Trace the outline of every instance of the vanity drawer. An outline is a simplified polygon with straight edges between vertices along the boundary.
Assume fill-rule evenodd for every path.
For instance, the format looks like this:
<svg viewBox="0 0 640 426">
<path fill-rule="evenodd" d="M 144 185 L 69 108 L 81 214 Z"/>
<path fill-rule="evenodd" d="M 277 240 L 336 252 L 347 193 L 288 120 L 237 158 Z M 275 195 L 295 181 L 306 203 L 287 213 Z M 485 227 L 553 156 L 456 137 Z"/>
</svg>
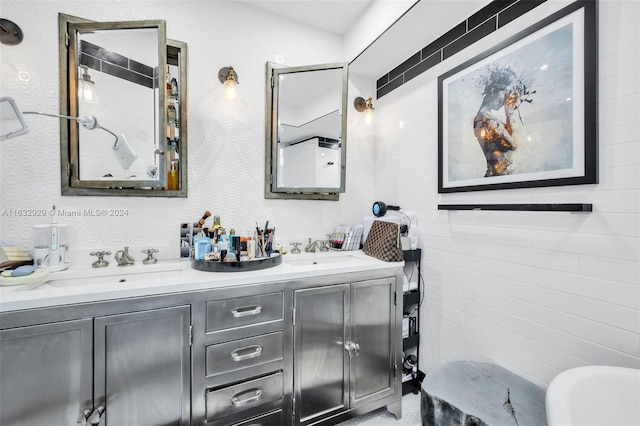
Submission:
<svg viewBox="0 0 640 426">
<path fill-rule="evenodd" d="M 283 357 L 283 332 L 278 332 L 212 345 L 206 347 L 206 377 L 210 377 L 282 359 Z"/>
<path fill-rule="evenodd" d="M 239 423 L 234 423 L 233 426 L 283 426 L 283 415 L 282 410 L 277 410 L 277 411 L 265 414 L 243 421 Z"/>
<path fill-rule="evenodd" d="M 207 392 L 206 397 L 206 418 L 208 423 L 218 419 L 239 413 L 245 410 L 252 409 L 268 403 L 277 401 L 283 398 L 283 384 L 282 371 L 274 374 L 245 382 L 224 388 Z"/>
<path fill-rule="evenodd" d="M 258 324 L 283 319 L 283 292 L 274 293 L 209 302 L 206 305 L 207 316 L 206 321 L 207 325 L 206 332 L 212 332 Z"/>
</svg>

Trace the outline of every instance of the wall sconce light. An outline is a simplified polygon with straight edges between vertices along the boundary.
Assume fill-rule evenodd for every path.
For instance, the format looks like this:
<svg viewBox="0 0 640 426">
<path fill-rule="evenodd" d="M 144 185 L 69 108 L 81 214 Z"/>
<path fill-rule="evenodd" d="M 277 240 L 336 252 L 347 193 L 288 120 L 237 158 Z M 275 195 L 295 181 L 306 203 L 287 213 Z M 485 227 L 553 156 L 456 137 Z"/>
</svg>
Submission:
<svg viewBox="0 0 640 426">
<path fill-rule="evenodd" d="M 232 101 L 235 100 L 237 95 L 236 90 L 236 85 L 239 84 L 238 76 L 233 67 L 234 66 L 230 66 L 221 68 L 218 76 L 220 81 L 225 87 L 225 95 L 227 99 Z"/>
<path fill-rule="evenodd" d="M 93 90 L 95 85 L 95 81 L 92 81 L 91 77 L 88 73 L 88 69 L 87 65 L 81 65 L 82 70 L 82 74 L 79 82 L 79 86 L 80 98 L 85 101 L 90 102 L 94 101 L 94 95 Z"/>
<path fill-rule="evenodd" d="M 24 37 L 23 32 L 17 24 L 12 21 L 5 19 L 0 19 L 0 43 L 11 46 L 20 44 L 23 40 Z"/>
<path fill-rule="evenodd" d="M 357 97 L 354 101 L 354 105 L 355 109 L 359 112 L 365 112 L 365 124 L 370 125 L 373 120 L 373 114 L 374 108 L 372 104 L 372 98 L 365 99 L 361 97 Z"/>
</svg>

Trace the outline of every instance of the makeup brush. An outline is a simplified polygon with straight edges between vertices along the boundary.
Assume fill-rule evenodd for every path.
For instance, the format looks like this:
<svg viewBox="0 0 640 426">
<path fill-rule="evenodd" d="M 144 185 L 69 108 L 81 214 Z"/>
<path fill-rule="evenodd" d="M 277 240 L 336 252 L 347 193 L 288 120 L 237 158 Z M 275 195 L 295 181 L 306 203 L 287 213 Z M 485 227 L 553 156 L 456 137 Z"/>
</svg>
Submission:
<svg viewBox="0 0 640 426">
<path fill-rule="evenodd" d="M 211 212 L 207 210 L 207 211 L 204 212 L 204 214 L 201 219 L 198 220 L 198 224 L 201 226 L 205 223 L 206 219 L 211 216 Z"/>
</svg>

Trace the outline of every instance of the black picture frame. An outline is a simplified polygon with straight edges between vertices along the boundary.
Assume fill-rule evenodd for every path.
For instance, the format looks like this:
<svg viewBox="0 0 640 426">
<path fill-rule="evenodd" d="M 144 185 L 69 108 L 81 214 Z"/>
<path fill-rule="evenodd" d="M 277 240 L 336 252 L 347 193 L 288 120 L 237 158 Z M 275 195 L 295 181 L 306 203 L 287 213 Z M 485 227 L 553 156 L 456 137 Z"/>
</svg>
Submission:
<svg viewBox="0 0 640 426">
<path fill-rule="evenodd" d="M 438 193 L 444 193 L 598 183 L 597 81 L 597 0 L 586 0 L 573 3 L 456 67 L 438 77 Z M 497 111 L 491 108 L 501 104 Z M 502 108 L 502 117 L 497 116 Z"/>
</svg>

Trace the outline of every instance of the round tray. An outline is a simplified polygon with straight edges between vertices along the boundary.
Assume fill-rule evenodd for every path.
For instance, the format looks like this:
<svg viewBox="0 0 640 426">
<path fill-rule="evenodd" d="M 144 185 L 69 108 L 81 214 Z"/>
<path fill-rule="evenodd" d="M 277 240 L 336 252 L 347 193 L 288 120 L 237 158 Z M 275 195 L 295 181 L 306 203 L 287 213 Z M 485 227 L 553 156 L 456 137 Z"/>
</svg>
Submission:
<svg viewBox="0 0 640 426">
<path fill-rule="evenodd" d="M 249 261 L 227 262 L 199 260 L 191 259 L 191 267 L 194 269 L 207 272 L 244 272 L 265 269 L 279 265 L 282 261 L 282 257 L 279 253 L 275 253 L 267 258 L 259 258 Z"/>
</svg>

